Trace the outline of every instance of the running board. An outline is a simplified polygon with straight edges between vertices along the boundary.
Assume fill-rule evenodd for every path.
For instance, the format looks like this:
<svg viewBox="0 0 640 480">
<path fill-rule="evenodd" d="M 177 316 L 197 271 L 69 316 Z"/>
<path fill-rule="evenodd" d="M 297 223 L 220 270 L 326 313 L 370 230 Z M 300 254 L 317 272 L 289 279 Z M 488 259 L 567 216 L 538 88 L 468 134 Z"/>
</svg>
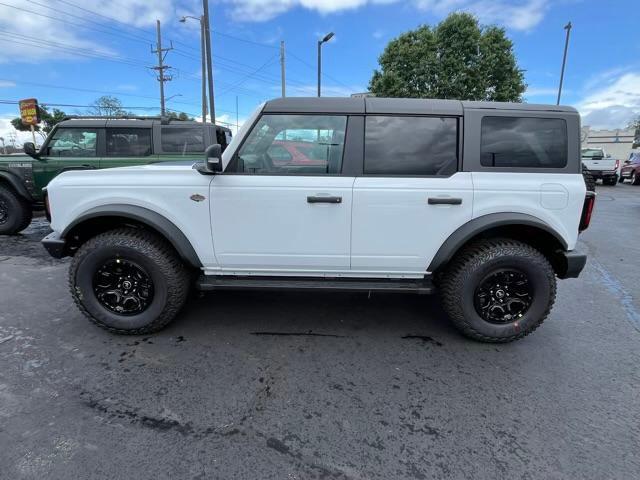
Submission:
<svg viewBox="0 0 640 480">
<path fill-rule="evenodd" d="M 429 278 L 405 280 L 389 279 L 329 278 L 291 277 L 215 276 L 211 275 L 207 276 L 201 275 L 195 284 L 199 290 L 290 290 L 307 291 L 312 290 L 358 292 L 380 292 L 430 294 L 435 292 L 435 288 Z"/>
</svg>

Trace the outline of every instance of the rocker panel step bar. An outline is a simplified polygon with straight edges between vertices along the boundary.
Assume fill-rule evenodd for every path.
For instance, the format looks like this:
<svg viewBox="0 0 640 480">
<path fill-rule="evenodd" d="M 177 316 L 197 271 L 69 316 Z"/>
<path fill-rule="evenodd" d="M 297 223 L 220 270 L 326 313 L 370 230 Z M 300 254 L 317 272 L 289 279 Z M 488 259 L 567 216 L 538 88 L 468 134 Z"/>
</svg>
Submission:
<svg viewBox="0 0 640 480">
<path fill-rule="evenodd" d="M 371 280 L 347 278 L 325 278 L 291 277 L 217 276 L 210 276 L 201 275 L 196 283 L 197 288 L 204 291 L 215 290 L 290 290 L 305 291 L 312 290 L 358 292 L 367 292 L 372 291 L 377 292 L 430 294 L 435 292 L 435 288 L 429 278 L 418 280 L 379 279 Z"/>
</svg>

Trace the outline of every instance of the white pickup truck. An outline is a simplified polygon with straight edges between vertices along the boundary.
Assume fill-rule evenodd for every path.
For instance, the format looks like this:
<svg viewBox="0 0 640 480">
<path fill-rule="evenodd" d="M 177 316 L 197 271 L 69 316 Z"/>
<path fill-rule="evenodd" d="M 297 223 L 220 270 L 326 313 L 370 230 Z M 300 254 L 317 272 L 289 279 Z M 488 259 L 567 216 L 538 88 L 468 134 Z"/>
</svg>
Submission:
<svg viewBox="0 0 640 480">
<path fill-rule="evenodd" d="M 595 180 L 602 179 L 603 185 L 608 185 L 615 186 L 620 178 L 620 163 L 619 159 L 614 159 L 601 148 L 585 148 L 581 152 L 582 163 Z"/>
</svg>

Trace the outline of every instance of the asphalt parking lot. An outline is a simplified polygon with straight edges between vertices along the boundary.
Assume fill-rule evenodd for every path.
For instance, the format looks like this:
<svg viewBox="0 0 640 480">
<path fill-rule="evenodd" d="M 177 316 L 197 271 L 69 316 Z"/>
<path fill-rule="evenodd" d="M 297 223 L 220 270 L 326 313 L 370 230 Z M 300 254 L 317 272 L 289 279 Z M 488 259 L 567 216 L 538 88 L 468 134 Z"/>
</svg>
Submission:
<svg viewBox="0 0 640 480">
<path fill-rule="evenodd" d="M 22 236 L 0 238 L 0 473 L 2 479 L 139 478 L 303 479 L 314 478 L 387 479 L 468 478 L 499 479 L 640 479 L 640 188 L 625 184 L 612 187 L 598 185 L 599 196 L 591 228 L 581 236 L 580 248 L 589 252 L 589 263 L 581 278 L 560 282 L 557 303 L 548 321 L 530 337 L 509 345 L 486 345 L 463 339 L 448 323 L 436 297 L 352 294 L 230 293 L 194 296 L 180 318 L 159 334 L 143 337 L 113 336 L 88 323 L 74 307 L 65 286 L 68 261 L 51 260 L 38 243 L 49 227 L 39 218 Z"/>
</svg>

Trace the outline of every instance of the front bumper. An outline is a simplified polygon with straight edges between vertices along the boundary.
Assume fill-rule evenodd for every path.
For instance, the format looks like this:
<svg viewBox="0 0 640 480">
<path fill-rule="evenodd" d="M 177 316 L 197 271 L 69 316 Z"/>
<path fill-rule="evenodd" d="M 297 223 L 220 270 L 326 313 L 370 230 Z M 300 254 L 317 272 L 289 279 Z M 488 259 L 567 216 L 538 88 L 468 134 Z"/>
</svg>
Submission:
<svg viewBox="0 0 640 480">
<path fill-rule="evenodd" d="M 41 242 L 47 251 L 52 257 L 57 258 L 62 258 L 66 256 L 66 240 L 60 236 L 57 232 L 53 232 L 46 236 Z"/>
<path fill-rule="evenodd" d="M 560 262 L 558 276 L 560 279 L 573 278 L 577 278 L 585 267 L 587 258 L 585 254 L 575 251 L 565 252 L 567 251 L 558 252 Z"/>
</svg>

